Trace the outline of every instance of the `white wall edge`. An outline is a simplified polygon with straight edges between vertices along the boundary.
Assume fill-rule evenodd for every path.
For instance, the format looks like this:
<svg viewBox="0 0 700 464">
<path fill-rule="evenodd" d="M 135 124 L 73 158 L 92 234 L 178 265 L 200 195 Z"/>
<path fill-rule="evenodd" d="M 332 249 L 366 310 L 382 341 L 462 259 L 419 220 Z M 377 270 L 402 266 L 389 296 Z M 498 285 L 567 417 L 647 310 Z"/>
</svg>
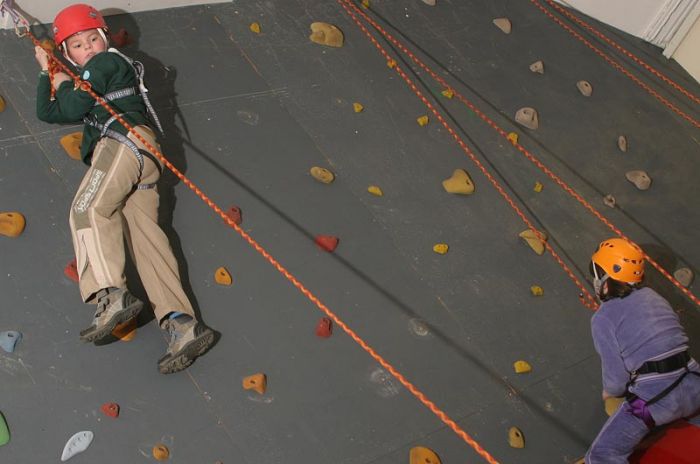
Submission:
<svg viewBox="0 0 700 464">
<path fill-rule="evenodd" d="M 686 16 L 666 45 L 664 49 L 663 54 L 666 58 L 670 58 L 675 52 L 683 41 L 692 27 L 700 16 L 700 1 L 696 1 L 692 10 Z"/>
<path fill-rule="evenodd" d="M 646 29 L 641 38 L 655 45 L 665 48 L 673 39 L 679 31 L 688 17 L 700 3 L 700 0 L 667 0 L 658 13 Z"/>
</svg>

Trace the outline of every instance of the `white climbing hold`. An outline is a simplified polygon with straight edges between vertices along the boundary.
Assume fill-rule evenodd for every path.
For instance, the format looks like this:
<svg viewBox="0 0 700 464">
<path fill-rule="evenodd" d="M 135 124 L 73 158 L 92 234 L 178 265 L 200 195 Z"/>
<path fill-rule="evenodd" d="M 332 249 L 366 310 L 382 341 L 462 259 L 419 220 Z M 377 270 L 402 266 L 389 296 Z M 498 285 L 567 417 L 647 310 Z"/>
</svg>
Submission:
<svg viewBox="0 0 700 464">
<path fill-rule="evenodd" d="M 506 34 L 510 34 L 512 29 L 512 24 L 510 20 L 507 18 L 503 17 L 501 18 L 497 18 L 493 20 L 493 24 L 497 26 L 500 29 Z"/>
<path fill-rule="evenodd" d="M 436 4 L 436 0 L 422 0 L 424 4 L 431 6 L 435 6 Z"/>
<path fill-rule="evenodd" d="M 627 152 L 628 148 L 628 143 L 627 139 L 624 135 L 620 135 L 618 138 L 617 144 L 620 151 L 625 152 Z"/>
<path fill-rule="evenodd" d="M 576 85 L 578 89 L 583 96 L 589 97 L 592 95 L 593 91 L 592 85 L 587 81 L 583 80 L 579 81 L 578 81 Z"/>
<path fill-rule="evenodd" d="M 0 333 L 0 347 L 5 351 L 9 353 L 13 352 L 17 344 L 22 338 L 22 333 L 15 331 L 5 331 Z"/>
<path fill-rule="evenodd" d="M 544 74 L 544 64 L 542 60 L 539 60 L 531 64 L 529 68 L 533 73 Z"/>
<path fill-rule="evenodd" d="M 516 122 L 517 122 L 525 127 L 530 129 L 535 130 L 539 127 L 539 122 L 538 115 L 537 111 L 533 108 L 529 107 L 523 107 L 516 112 L 515 117 Z"/>
<path fill-rule="evenodd" d="M 72 436 L 65 445 L 61 458 L 62 463 L 66 461 L 75 455 L 80 453 L 86 450 L 92 442 L 94 435 L 92 431 L 81 431 Z"/>
<path fill-rule="evenodd" d="M 694 277 L 693 271 L 689 268 L 685 267 L 684 268 L 680 268 L 674 272 L 673 277 L 682 285 L 687 288 L 692 284 Z"/>
<path fill-rule="evenodd" d="M 640 190 L 646 190 L 650 188 L 652 181 L 648 174 L 642 170 L 634 170 L 626 173 L 625 176 L 628 181 L 632 183 Z"/>
</svg>

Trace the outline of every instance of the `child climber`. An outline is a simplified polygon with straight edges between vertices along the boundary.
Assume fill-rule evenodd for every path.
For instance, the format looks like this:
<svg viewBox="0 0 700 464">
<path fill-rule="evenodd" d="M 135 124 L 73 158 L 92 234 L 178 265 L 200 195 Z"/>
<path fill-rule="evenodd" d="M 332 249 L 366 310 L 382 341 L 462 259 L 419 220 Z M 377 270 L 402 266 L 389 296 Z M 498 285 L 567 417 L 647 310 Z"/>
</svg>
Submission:
<svg viewBox="0 0 700 464">
<path fill-rule="evenodd" d="M 113 117 L 86 91 L 73 83 L 67 74 L 59 72 L 54 75 L 55 100 L 51 98 L 51 81 L 48 74 L 49 56 L 42 48 L 36 46 L 35 57 L 41 67 L 37 95 L 37 116 L 43 121 L 51 123 L 85 123 L 80 156 L 89 167 L 71 205 L 69 220 L 77 263 L 80 292 L 84 302 L 98 305 L 91 325 L 80 333 L 81 341 L 99 342 L 109 337 L 116 326 L 136 317 L 144 304 L 128 291 L 124 271 L 126 242 L 160 326 L 171 334 L 166 354 L 158 361 L 159 372 L 166 374 L 184 370 L 214 342 L 214 332 L 197 320 L 180 280 L 177 263 L 166 236 L 158 224 L 157 215 L 159 196 L 156 186 L 162 170 L 160 161 L 147 150 L 145 145 Z M 146 95 L 141 64 L 126 57 L 108 44 L 106 24 L 101 14 L 88 4 L 74 4 L 59 12 L 52 25 L 55 42 L 65 58 L 76 67 L 83 80 L 147 141 L 154 147 L 158 147 L 152 125 L 160 126 Z"/>
<path fill-rule="evenodd" d="M 625 396 L 626 400 L 605 424 L 585 456 L 586 464 L 613 463 L 626 464 L 635 447 L 653 427 L 696 415 L 700 410 L 700 366 L 688 353 L 688 339 L 676 314 L 667 301 L 653 290 L 642 285 L 644 270 L 644 255 L 638 247 L 620 238 L 603 241 L 591 259 L 591 271 L 593 275 L 595 292 L 602 302 L 598 311 L 593 315 L 591 323 L 594 345 L 601 358 L 603 385 L 603 399 Z"/>
</svg>

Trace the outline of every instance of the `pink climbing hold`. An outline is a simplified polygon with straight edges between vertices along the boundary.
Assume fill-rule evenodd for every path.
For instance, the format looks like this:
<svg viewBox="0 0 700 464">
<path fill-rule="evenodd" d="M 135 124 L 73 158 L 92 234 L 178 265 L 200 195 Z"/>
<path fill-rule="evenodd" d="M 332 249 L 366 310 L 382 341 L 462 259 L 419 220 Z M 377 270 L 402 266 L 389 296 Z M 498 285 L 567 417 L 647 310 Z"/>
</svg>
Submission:
<svg viewBox="0 0 700 464">
<path fill-rule="evenodd" d="M 79 282 L 79 277 L 77 269 L 77 263 L 76 259 L 74 259 L 71 261 L 65 266 L 64 271 L 65 276 L 76 283 Z"/>
<path fill-rule="evenodd" d="M 336 248 L 338 246 L 339 240 L 338 238 L 333 236 L 327 235 L 317 235 L 315 238 L 315 242 L 319 247 L 325 251 L 329 252 L 333 252 Z"/>
<path fill-rule="evenodd" d="M 242 212 L 240 208 L 236 206 L 231 206 L 227 211 L 225 214 L 228 218 L 232 220 L 236 225 L 241 225 L 242 221 Z"/>
<path fill-rule="evenodd" d="M 332 328 L 333 328 L 331 319 L 327 317 L 323 317 L 318 321 L 315 332 L 317 336 L 324 338 L 329 338 L 332 334 Z"/>
</svg>

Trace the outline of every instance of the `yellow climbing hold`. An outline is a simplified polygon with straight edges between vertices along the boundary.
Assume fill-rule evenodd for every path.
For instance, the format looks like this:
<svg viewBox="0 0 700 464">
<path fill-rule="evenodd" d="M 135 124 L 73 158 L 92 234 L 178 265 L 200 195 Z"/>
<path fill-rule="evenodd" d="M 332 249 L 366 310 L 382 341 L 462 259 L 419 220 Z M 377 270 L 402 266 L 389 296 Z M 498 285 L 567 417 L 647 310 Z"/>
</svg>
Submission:
<svg viewBox="0 0 700 464">
<path fill-rule="evenodd" d="M 532 369 L 531 365 L 527 362 L 523 360 L 517 360 L 513 365 L 514 369 L 517 374 L 529 373 Z"/>
<path fill-rule="evenodd" d="M 428 124 L 429 120 L 428 116 L 427 115 L 423 115 L 417 118 L 417 123 L 422 127 L 426 126 Z"/>
<path fill-rule="evenodd" d="M 215 272 L 215 281 L 219 284 L 225 286 L 230 286 L 232 283 L 232 277 L 229 272 L 225 267 L 219 267 Z"/>
<path fill-rule="evenodd" d="M 356 102 L 354 103 L 353 104 L 353 108 L 355 113 L 359 113 L 363 111 L 364 107 L 363 105 L 357 102 Z"/>
<path fill-rule="evenodd" d="M 260 394 L 264 394 L 266 390 L 266 375 L 262 373 L 258 373 L 250 376 L 245 377 L 242 382 L 243 388 L 247 390 L 253 390 Z"/>
<path fill-rule="evenodd" d="M 409 455 L 409 464 L 442 464 L 439 458 L 435 452 L 428 448 L 420 446 L 418 446 L 411 449 Z"/>
<path fill-rule="evenodd" d="M 14 238 L 20 236 L 24 229 L 26 222 L 24 216 L 18 212 L 5 212 L 0 214 L 0 235 Z"/>
<path fill-rule="evenodd" d="M 389 59 L 387 62 L 387 66 L 391 69 L 395 68 L 397 64 L 396 60 L 392 59 Z"/>
<path fill-rule="evenodd" d="M 548 239 L 544 232 L 538 231 L 541 236 L 541 239 L 535 231 L 530 229 L 526 229 L 519 234 L 520 237 L 524 239 L 527 244 L 539 255 L 543 255 L 545 248 L 544 242 Z"/>
<path fill-rule="evenodd" d="M 534 185 L 533 189 L 536 193 L 540 193 L 543 189 L 543 184 L 538 181 L 536 181 Z"/>
<path fill-rule="evenodd" d="M 513 144 L 517 144 L 519 139 L 519 135 L 515 132 L 511 132 L 507 135 L 507 139 Z"/>
<path fill-rule="evenodd" d="M 63 148 L 66 152 L 70 158 L 77 160 L 81 159 L 82 132 L 75 132 L 64 136 L 60 139 L 60 143 Z"/>
<path fill-rule="evenodd" d="M 4 111 L 6 107 L 6 104 L 4 99 L 1 95 L 0 98 L 0 113 Z"/>
<path fill-rule="evenodd" d="M 438 243 L 433 246 L 433 251 L 438 254 L 445 255 L 448 251 L 449 247 L 447 244 L 443 243 Z"/>
<path fill-rule="evenodd" d="M 370 1 L 368 0 L 362 0 L 361 5 L 366 9 L 368 9 L 370 6 Z"/>
<path fill-rule="evenodd" d="M 135 338 L 137 330 L 137 318 L 133 318 L 125 322 L 116 326 L 112 331 L 112 335 L 122 341 L 127 342 L 132 340 Z"/>
<path fill-rule="evenodd" d="M 531 294 L 534 296 L 542 296 L 544 292 L 541 286 L 534 285 L 530 287 Z"/>
<path fill-rule="evenodd" d="M 152 452 L 153 456 L 157 461 L 161 461 L 168 460 L 170 455 L 169 450 L 164 444 L 158 443 L 153 447 Z"/>
<path fill-rule="evenodd" d="M 252 22 L 249 27 L 251 31 L 257 34 L 259 34 L 261 31 L 261 27 L 259 23 L 257 22 Z"/>
<path fill-rule="evenodd" d="M 446 89 L 444 89 L 441 93 L 443 96 L 449 99 L 453 98 L 454 94 L 454 92 L 452 89 L 448 88 Z"/>
<path fill-rule="evenodd" d="M 332 183 L 336 177 L 330 170 L 315 166 L 310 169 L 310 173 L 313 178 L 323 183 L 328 184 Z"/>
<path fill-rule="evenodd" d="M 374 185 L 370 185 L 367 189 L 370 194 L 377 196 L 383 196 L 383 192 L 380 187 Z"/>
<path fill-rule="evenodd" d="M 442 182 L 443 187 L 448 193 L 468 195 L 473 193 L 475 189 L 474 184 L 469 175 L 464 169 L 456 169 L 451 177 Z"/>
<path fill-rule="evenodd" d="M 608 416 L 612 416 L 617 410 L 620 406 L 626 399 L 622 397 L 610 397 L 605 400 L 605 411 Z"/>
<path fill-rule="evenodd" d="M 511 427 L 508 432 L 508 440 L 511 447 L 516 448 L 524 448 L 525 445 L 523 433 L 516 427 Z"/>
<path fill-rule="evenodd" d="M 333 47 L 342 47 L 344 40 L 343 33 L 335 26 L 331 24 L 322 22 L 314 22 L 309 26 L 312 32 L 309 38 L 312 42 L 322 45 Z"/>
</svg>

